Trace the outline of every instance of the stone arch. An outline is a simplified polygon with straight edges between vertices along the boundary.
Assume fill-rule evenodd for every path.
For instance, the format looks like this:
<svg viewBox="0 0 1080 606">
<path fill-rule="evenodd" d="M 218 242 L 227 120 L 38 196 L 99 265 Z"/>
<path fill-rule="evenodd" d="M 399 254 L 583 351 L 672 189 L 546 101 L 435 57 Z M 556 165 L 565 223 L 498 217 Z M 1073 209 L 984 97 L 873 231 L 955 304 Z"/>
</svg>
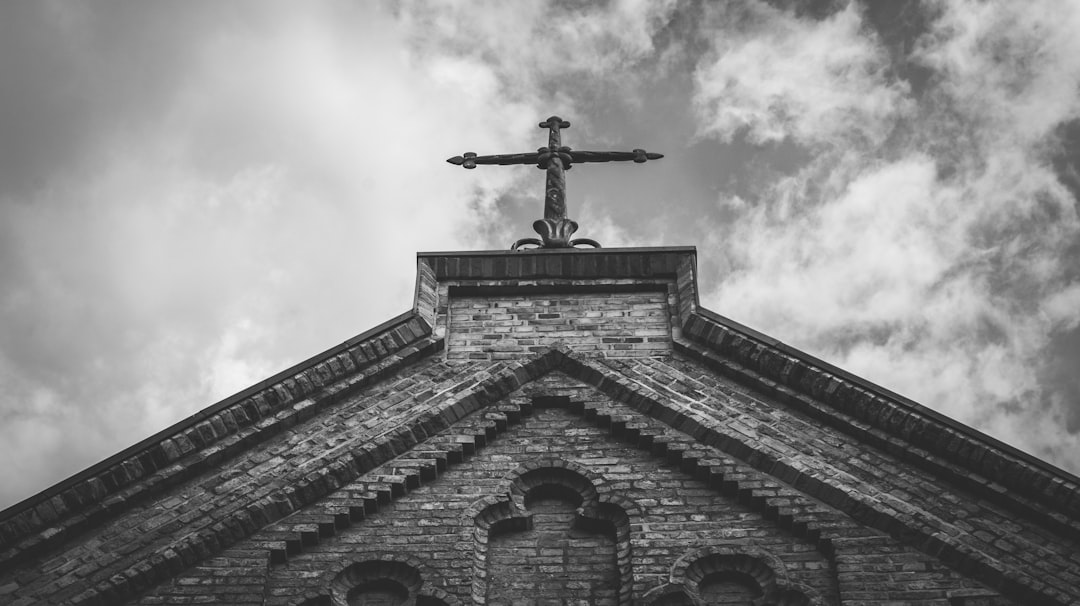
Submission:
<svg viewBox="0 0 1080 606">
<path fill-rule="evenodd" d="M 700 601 L 690 595 L 682 585 L 670 583 L 666 583 L 649 591 L 643 596 L 642 603 L 651 606 L 699 606 Z"/>
<path fill-rule="evenodd" d="M 563 486 L 579 493 L 586 507 L 593 506 L 598 502 L 600 494 L 607 492 L 607 484 L 603 477 L 584 466 L 575 462 L 556 457 L 551 457 L 532 461 L 522 465 L 503 478 L 503 482 L 510 497 L 519 507 L 523 507 L 523 499 L 526 493 L 540 485 L 546 484 Z"/>
<path fill-rule="evenodd" d="M 706 583 L 708 578 L 726 574 L 742 577 L 751 581 L 764 596 L 775 591 L 778 585 L 787 583 L 787 578 L 785 568 L 781 560 L 766 550 L 752 547 L 735 548 L 711 546 L 693 550 L 681 556 L 671 568 L 671 580 L 687 586 L 698 587 Z"/>
<path fill-rule="evenodd" d="M 413 558 L 396 554 L 378 554 L 378 556 L 354 561 L 336 574 L 329 584 L 329 599 L 324 602 L 312 602 L 310 606 L 364 606 L 369 604 L 383 606 L 460 606 L 456 598 L 425 581 L 425 577 L 431 578 L 431 574 L 424 574 L 422 563 Z M 316 600 L 323 599 L 320 595 Z"/>
<path fill-rule="evenodd" d="M 494 497 L 486 497 L 474 503 L 467 513 L 473 520 L 475 541 L 473 599 L 476 604 L 486 603 L 493 587 L 490 571 L 492 565 L 490 547 L 492 540 L 501 535 L 534 530 L 534 516 L 529 510 L 535 500 L 552 500 L 567 502 L 573 509 L 572 527 L 588 533 L 609 537 L 613 544 L 613 556 L 617 587 L 617 604 L 631 604 L 632 576 L 629 534 L 630 518 L 627 509 L 640 514 L 640 508 L 629 499 L 607 493 L 607 480 L 582 465 L 556 457 L 528 462 L 505 476 L 501 484 L 502 494 Z"/>
<path fill-rule="evenodd" d="M 680 557 L 672 566 L 669 582 L 653 589 L 644 596 L 643 602 L 652 606 L 706 605 L 718 603 L 708 589 L 723 585 L 727 591 L 740 592 L 738 603 L 756 606 L 825 606 L 825 600 L 813 589 L 789 581 L 782 560 L 765 550 L 754 547 L 718 547 L 714 546 L 692 550 Z"/>
</svg>

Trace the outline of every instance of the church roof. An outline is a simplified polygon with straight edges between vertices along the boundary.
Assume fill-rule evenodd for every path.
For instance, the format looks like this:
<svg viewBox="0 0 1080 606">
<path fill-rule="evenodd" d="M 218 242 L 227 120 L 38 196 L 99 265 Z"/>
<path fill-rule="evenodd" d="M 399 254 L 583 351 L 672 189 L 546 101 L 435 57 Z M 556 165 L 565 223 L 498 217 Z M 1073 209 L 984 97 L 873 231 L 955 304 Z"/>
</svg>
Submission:
<svg viewBox="0 0 1080 606">
<path fill-rule="evenodd" d="M 1066 604 L 1080 599 L 1075 563 L 1067 556 L 1080 539 L 1080 481 L 1075 476 L 883 388 L 700 306 L 694 247 L 648 248 L 419 253 L 413 309 L 230 397 L 0 513 L 0 598 L 4 591 L 86 603 L 120 603 L 315 504 L 363 474 L 410 453 L 431 438 L 549 373 L 562 373 L 685 438 L 659 438 L 622 416 L 600 410 L 581 411 L 619 435 L 628 434 L 697 477 L 715 477 L 716 457 L 730 457 L 756 476 L 729 474 L 715 483 L 810 540 L 830 541 L 828 525 L 787 503 L 808 499 L 917 550 L 1013 599 Z M 207 488 L 206 506 L 221 512 L 208 522 L 195 515 L 172 515 L 160 523 L 147 523 L 148 512 L 171 509 L 175 491 L 196 484 L 274 441 L 322 422 L 320 456 L 294 460 L 272 447 L 255 462 L 267 478 L 264 489 L 244 494 L 242 481 Z M 535 320 L 542 330 L 526 339 L 484 333 L 499 310 L 475 302 L 591 295 L 627 297 L 635 311 L 618 311 L 625 326 L 603 331 L 604 312 Z M 430 479 L 514 422 L 514 411 L 504 411 L 504 423 L 494 421 L 454 449 L 402 476 L 387 498 Z M 88 533 L 136 524 L 145 540 L 136 547 L 80 552 L 78 545 Z M 283 561 L 322 534 L 333 534 L 330 529 L 278 529 L 277 539 L 264 542 L 273 560 Z M 342 407 L 370 396 L 368 407 L 348 418 L 335 416 Z M 719 411 L 733 402 L 754 413 L 721 418 Z M 861 462 L 852 444 L 873 455 Z M 919 493 L 919 484 L 949 487 Z M 49 578 L 50 589 L 34 584 L 41 577 Z M 970 511 L 959 522 L 949 511 Z"/>
</svg>

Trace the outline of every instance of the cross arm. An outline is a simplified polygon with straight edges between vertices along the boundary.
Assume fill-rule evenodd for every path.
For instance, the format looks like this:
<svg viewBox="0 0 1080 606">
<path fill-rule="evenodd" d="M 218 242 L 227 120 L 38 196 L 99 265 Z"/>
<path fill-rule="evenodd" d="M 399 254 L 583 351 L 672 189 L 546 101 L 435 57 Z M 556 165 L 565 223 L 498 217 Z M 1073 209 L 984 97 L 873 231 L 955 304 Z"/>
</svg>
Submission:
<svg viewBox="0 0 1080 606">
<path fill-rule="evenodd" d="M 573 150 L 569 151 L 573 163 L 590 162 L 633 161 L 636 163 L 643 163 L 649 160 L 654 160 L 663 158 L 663 154 L 648 152 L 642 149 L 636 149 L 630 152 L 605 152 L 583 151 Z"/>
<path fill-rule="evenodd" d="M 643 163 L 647 161 L 663 158 L 662 154 L 650 152 L 640 149 L 636 149 L 630 152 L 603 152 L 571 150 L 570 148 L 562 147 L 559 154 L 563 159 L 564 165 L 568 168 L 574 163 L 591 163 L 621 161 L 632 161 L 636 163 Z M 479 156 L 472 152 L 468 152 L 461 156 L 456 156 L 446 160 L 450 163 L 472 169 L 479 165 L 505 165 L 532 164 L 542 167 L 546 166 L 548 155 L 546 147 L 535 153 L 528 153 L 497 155 Z"/>
<path fill-rule="evenodd" d="M 461 156 L 457 156 L 447 159 L 449 163 L 461 166 L 468 169 L 474 168 L 478 165 L 505 165 L 528 164 L 538 164 L 540 153 L 530 153 L 478 156 L 472 152 L 468 152 Z"/>
</svg>

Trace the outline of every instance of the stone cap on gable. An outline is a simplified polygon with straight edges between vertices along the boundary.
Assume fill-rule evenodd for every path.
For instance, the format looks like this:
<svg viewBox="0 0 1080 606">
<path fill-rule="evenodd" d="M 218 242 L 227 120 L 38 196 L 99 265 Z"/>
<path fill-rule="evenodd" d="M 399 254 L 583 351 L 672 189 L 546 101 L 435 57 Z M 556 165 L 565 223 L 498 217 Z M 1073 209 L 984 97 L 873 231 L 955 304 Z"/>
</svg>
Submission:
<svg viewBox="0 0 1080 606">
<path fill-rule="evenodd" d="M 419 253 L 414 308 L 439 338 L 449 337 L 451 300 L 485 298 L 581 295 L 587 298 L 599 294 L 604 301 L 609 296 L 652 292 L 653 302 L 644 306 L 662 304 L 665 311 L 654 313 L 652 330 L 661 329 L 667 337 L 655 336 L 652 340 L 666 340 L 670 352 L 670 337 L 679 334 L 683 320 L 698 308 L 695 274 L 697 250 L 693 247 L 664 247 L 658 248 L 590 249 L 538 249 L 534 250 Z M 551 319 L 562 314 L 551 314 L 544 322 L 565 322 L 566 333 L 544 332 L 538 341 L 530 326 L 524 340 L 534 352 L 553 338 L 599 342 L 602 335 L 625 334 L 631 327 L 601 328 L 584 319 Z M 474 345 L 465 347 L 466 342 L 473 343 L 465 333 L 458 332 L 447 343 L 449 357 L 484 357 L 489 350 Z M 529 353 L 513 340 L 514 335 L 504 332 L 507 348 Z M 618 312 L 609 307 L 596 307 L 590 312 L 648 314 L 644 310 Z M 643 344 L 638 354 L 656 354 L 653 344 Z M 482 327 L 481 316 L 465 318 Z M 532 322 L 532 313 L 524 313 L 525 323 Z M 617 349 L 636 347 L 628 344 L 613 346 Z M 495 353 L 495 357 L 516 355 L 509 353 Z M 540 330 L 555 328 L 541 325 Z"/>
<path fill-rule="evenodd" d="M 688 257 L 696 259 L 696 246 L 658 247 L 543 249 L 480 251 L 418 252 L 417 258 L 431 267 L 439 279 L 497 279 L 559 276 L 584 278 L 649 276 L 659 274 L 673 275 L 678 263 Z"/>
</svg>

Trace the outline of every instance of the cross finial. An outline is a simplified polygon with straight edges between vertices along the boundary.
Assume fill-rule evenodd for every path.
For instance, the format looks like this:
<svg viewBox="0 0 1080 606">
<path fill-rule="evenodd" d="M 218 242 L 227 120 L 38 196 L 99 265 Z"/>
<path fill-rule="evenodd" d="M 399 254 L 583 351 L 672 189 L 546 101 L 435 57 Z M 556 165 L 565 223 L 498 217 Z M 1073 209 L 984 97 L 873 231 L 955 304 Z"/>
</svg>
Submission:
<svg viewBox="0 0 1080 606">
<path fill-rule="evenodd" d="M 551 116 L 549 119 L 543 122 L 539 123 L 540 128 L 547 128 L 557 130 L 570 127 L 570 122 L 563 120 L 557 116 Z"/>
<path fill-rule="evenodd" d="M 512 165 L 517 164 L 534 164 L 539 168 L 547 171 L 545 194 L 544 218 L 534 222 L 533 228 L 543 239 L 525 238 L 513 243 L 512 250 L 528 244 L 543 248 L 566 248 L 581 245 L 601 247 L 596 241 L 589 239 L 570 239 L 579 225 L 566 216 L 565 190 L 565 173 L 574 163 L 591 162 L 632 161 L 639 163 L 662 158 L 662 154 L 646 152 L 642 149 L 636 149 L 631 152 L 601 152 L 575 151 L 561 144 L 561 130 L 570 127 L 570 123 L 557 116 L 552 116 L 538 126 L 549 130 L 548 145 L 538 149 L 536 153 L 478 156 L 472 152 L 450 158 L 448 162 L 470 169 L 482 164 Z"/>
</svg>

